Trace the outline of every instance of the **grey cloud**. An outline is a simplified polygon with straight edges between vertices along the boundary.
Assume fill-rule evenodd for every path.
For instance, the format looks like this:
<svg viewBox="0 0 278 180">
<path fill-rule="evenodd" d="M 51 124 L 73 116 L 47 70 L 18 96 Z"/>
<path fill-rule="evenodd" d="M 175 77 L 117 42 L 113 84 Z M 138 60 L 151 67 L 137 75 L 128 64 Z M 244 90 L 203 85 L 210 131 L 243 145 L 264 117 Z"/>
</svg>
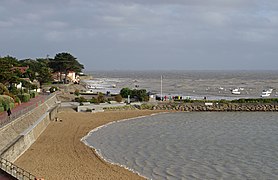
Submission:
<svg viewBox="0 0 278 180">
<path fill-rule="evenodd" d="M 38 57 L 56 53 L 63 50 L 72 51 L 87 67 L 104 68 L 150 68 L 147 64 L 151 62 L 158 65 L 160 60 L 171 61 L 170 65 L 160 65 L 156 68 L 186 68 L 203 69 L 208 68 L 213 69 L 230 68 L 260 68 L 261 59 L 271 62 L 263 68 L 272 68 L 278 63 L 274 60 L 278 55 L 274 48 L 278 36 L 278 2 L 274 0 L 263 1 L 259 0 L 235 0 L 231 1 L 215 0 L 119 0 L 77 0 L 46 1 L 30 0 L 3 0 L 0 6 L 0 38 L 2 42 L 0 46 L 0 56 L 12 53 L 18 58 L 33 57 Z M 242 60 L 256 64 L 251 67 L 247 65 L 241 66 Z"/>
</svg>

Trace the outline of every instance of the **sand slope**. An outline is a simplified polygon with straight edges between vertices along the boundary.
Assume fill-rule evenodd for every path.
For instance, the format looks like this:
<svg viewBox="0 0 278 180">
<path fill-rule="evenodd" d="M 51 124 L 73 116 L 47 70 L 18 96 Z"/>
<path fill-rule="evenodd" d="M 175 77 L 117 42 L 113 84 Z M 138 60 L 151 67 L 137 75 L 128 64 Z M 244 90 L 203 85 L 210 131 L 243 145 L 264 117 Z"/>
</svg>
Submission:
<svg viewBox="0 0 278 180">
<path fill-rule="evenodd" d="M 142 178 L 121 167 L 109 164 L 105 162 L 96 155 L 93 150 L 85 145 L 80 139 L 85 136 L 88 132 L 97 127 L 112 121 L 139 116 L 152 114 L 159 111 L 142 111 L 138 110 L 130 111 L 114 111 L 98 113 L 78 113 L 68 109 L 61 112 L 57 115 L 63 122 L 52 122 L 33 145 L 16 161 L 16 165 L 30 172 L 38 177 L 43 177 L 48 180 L 63 179 L 142 179 Z"/>
</svg>

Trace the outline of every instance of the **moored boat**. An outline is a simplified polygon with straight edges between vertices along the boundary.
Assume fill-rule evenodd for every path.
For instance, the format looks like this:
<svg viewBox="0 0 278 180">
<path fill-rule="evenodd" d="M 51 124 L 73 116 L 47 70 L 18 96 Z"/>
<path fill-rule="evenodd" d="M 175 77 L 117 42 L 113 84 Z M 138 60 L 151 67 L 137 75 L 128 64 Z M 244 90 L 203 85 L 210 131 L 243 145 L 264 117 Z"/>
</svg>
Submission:
<svg viewBox="0 0 278 180">
<path fill-rule="evenodd" d="M 232 94 L 239 95 L 242 93 L 238 90 L 240 89 L 235 88 L 237 89 L 233 89 L 232 92 L 231 90 Z"/>
<path fill-rule="evenodd" d="M 273 90 L 274 89 L 266 89 L 268 90 L 263 90 L 263 93 L 262 91 L 261 97 L 269 97 L 271 94 Z"/>
</svg>

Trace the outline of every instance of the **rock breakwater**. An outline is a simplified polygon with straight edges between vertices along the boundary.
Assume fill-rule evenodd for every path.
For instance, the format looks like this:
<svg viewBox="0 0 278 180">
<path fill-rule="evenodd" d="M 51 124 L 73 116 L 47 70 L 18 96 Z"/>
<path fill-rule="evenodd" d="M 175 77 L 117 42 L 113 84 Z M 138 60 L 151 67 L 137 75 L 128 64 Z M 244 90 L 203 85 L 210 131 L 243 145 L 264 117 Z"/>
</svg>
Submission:
<svg viewBox="0 0 278 180">
<path fill-rule="evenodd" d="M 183 111 L 278 111 L 278 104 L 272 104 L 244 103 L 207 103 L 209 104 L 203 103 L 184 103 L 180 104 L 172 103 L 163 103 L 155 105 L 151 106 L 147 106 L 150 108 L 154 110 L 164 110 Z"/>
</svg>

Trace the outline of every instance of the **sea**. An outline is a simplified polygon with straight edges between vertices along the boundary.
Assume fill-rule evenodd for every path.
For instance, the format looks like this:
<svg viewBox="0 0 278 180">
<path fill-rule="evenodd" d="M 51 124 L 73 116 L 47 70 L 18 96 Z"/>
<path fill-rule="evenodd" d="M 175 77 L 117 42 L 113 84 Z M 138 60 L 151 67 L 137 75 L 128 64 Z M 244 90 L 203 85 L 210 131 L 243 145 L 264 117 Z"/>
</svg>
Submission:
<svg viewBox="0 0 278 180">
<path fill-rule="evenodd" d="M 166 179 L 223 179 L 232 180 L 252 179 L 263 180 L 278 179 L 278 117 L 276 112 L 184 112 L 182 113 L 173 113 L 161 114 L 118 122 L 103 126 L 90 132 L 88 136 L 83 139 L 83 142 L 96 150 L 99 155 L 108 162 L 122 166 L 146 178 L 159 180 Z"/>
<path fill-rule="evenodd" d="M 91 91 L 106 93 L 108 91 L 115 94 L 120 92 L 122 88 L 127 87 L 131 89 L 145 89 L 153 94 L 165 96 L 171 96 L 178 95 L 188 97 L 192 99 L 202 99 L 205 97 L 208 99 L 226 99 L 249 98 L 259 98 L 264 90 L 273 89 L 273 90 L 269 97 L 278 97 L 278 71 L 189 71 L 174 70 L 170 71 L 100 71 L 86 72 L 92 75 L 92 79 L 84 81 L 89 86 Z M 234 89 L 238 89 L 241 94 L 235 95 L 230 92 Z"/>
<path fill-rule="evenodd" d="M 91 147 L 105 160 L 110 163 L 122 166 L 148 179 L 190 179 L 225 179 L 229 180 L 246 179 L 278 179 L 278 119 L 277 112 L 179 112 L 175 113 L 164 113 L 143 117 L 124 120 L 107 124 L 93 130 L 81 140 L 87 145 Z M 210 98 L 242 98 L 255 97 L 260 98 L 260 93 L 265 89 L 274 89 L 270 97 L 277 97 L 278 73 L 273 71 L 233 71 L 229 72 L 213 71 L 206 71 L 148 72 L 116 72 L 98 72 L 94 74 L 94 78 L 104 82 L 107 80 L 113 83 L 117 83 L 116 86 L 124 85 L 134 86 L 148 89 L 150 91 L 159 93 L 162 75 L 163 89 L 165 94 L 182 94 L 194 97 L 206 96 Z M 239 87 L 242 93 L 238 96 L 231 94 L 230 89 Z"/>
</svg>

